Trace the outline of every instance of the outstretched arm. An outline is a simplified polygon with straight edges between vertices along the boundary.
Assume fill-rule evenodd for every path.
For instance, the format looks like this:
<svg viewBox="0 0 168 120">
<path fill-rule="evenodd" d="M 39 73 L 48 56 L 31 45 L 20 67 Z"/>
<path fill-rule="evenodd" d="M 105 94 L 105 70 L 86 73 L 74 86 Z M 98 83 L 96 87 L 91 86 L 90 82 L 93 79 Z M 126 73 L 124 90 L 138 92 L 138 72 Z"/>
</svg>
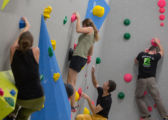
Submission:
<svg viewBox="0 0 168 120">
<path fill-rule="evenodd" d="M 160 50 L 160 52 L 159 52 L 163 58 L 164 55 L 164 51 L 163 47 L 160 43 L 158 39 L 159 38 L 155 38 L 155 42 L 158 46 Z"/>
<path fill-rule="evenodd" d="M 80 23 L 81 21 L 80 20 L 80 16 L 78 12 L 75 13 L 77 18 L 76 28 L 76 32 L 79 33 L 92 33 L 94 31 L 92 27 L 81 27 Z"/>
<path fill-rule="evenodd" d="M 90 98 L 87 94 L 83 93 L 82 92 L 82 97 L 84 97 L 88 102 L 90 108 L 93 114 L 95 114 L 103 110 L 103 109 L 100 105 L 94 106 L 96 105 L 92 104 L 92 102 Z"/>
<path fill-rule="evenodd" d="M 10 49 L 10 62 L 12 62 L 13 56 L 15 51 L 18 46 L 18 43 L 20 35 L 25 32 L 29 30 L 30 29 L 30 25 L 27 19 L 28 18 L 23 17 L 22 18 L 25 22 L 26 26 L 25 27 L 20 33 L 19 37 L 17 39 L 12 45 Z"/>
<path fill-rule="evenodd" d="M 99 85 L 96 79 L 95 74 L 95 68 L 96 67 L 92 66 L 92 71 L 91 72 L 92 78 L 92 82 L 94 87 L 97 88 L 99 87 Z"/>
</svg>

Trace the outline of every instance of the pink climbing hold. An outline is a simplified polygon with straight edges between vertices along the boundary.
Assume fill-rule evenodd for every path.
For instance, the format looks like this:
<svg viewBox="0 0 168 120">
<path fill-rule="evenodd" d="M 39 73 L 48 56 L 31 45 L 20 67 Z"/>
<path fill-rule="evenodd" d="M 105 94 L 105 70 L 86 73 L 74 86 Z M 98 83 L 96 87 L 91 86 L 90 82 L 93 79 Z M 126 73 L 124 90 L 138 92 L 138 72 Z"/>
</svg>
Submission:
<svg viewBox="0 0 168 120">
<path fill-rule="evenodd" d="M 3 92 L 2 88 L 0 88 L 0 96 L 3 96 L 4 94 L 4 90 Z"/>
<path fill-rule="evenodd" d="M 125 82 L 131 82 L 132 80 L 132 75 L 129 73 L 128 73 L 124 75 L 124 78 Z"/>
<path fill-rule="evenodd" d="M 165 7 L 166 5 L 166 1 L 164 0 L 159 0 L 158 2 L 158 6 L 161 8 Z"/>
<path fill-rule="evenodd" d="M 152 107 L 150 106 L 148 106 L 148 111 L 151 112 L 152 112 Z"/>
<path fill-rule="evenodd" d="M 87 63 L 88 65 L 91 61 L 91 56 L 88 56 L 87 59 Z"/>
<path fill-rule="evenodd" d="M 164 13 L 165 12 L 165 8 L 160 8 L 159 11 L 160 13 Z"/>
<path fill-rule="evenodd" d="M 79 96 L 81 96 L 83 91 L 82 92 L 82 88 L 79 88 L 78 90 Z"/>
<path fill-rule="evenodd" d="M 144 96 L 147 95 L 147 91 L 144 91 Z"/>
<path fill-rule="evenodd" d="M 165 18 L 165 15 L 161 14 L 159 17 L 161 21 L 162 19 L 162 22 Z"/>
<path fill-rule="evenodd" d="M 163 27 L 164 25 L 163 21 L 162 23 L 161 21 L 160 26 Z"/>
<path fill-rule="evenodd" d="M 77 18 L 75 13 L 73 14 L 72 14 L 71 18 L 71 22 L 74 22 Z"/>
<path fill-rule="evenodd" d="M 74 47 L 75 50 L 77 46 L 77 45 L 75 42 Z"/>
<path fill-rule="evenodd" d="M 154 41 L 154 37 L 151 41 L 151 45 L 156 47 L 157 45 Z M 159 41 L 160 43 L 160 40 Z"/>
<path fill-rule="evenodd" d="M 95 103 L 92 99 L 92 105 L 95 105 Z"/>
</svg>

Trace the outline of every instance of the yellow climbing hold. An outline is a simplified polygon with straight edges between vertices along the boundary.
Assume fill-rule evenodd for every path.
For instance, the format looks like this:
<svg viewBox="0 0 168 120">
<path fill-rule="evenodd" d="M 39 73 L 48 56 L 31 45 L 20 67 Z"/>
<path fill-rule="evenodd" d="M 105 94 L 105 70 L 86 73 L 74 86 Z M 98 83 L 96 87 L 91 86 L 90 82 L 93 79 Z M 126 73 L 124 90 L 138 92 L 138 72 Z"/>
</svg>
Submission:
<svg viewBox="0 0 168 120">
<path fill-rule="evenodd" d="M 51 40 L 51 43 L 54 51 L 56 48 L 56 41 L 55 40 Z"/>
<path fill-rule="evenodd" d="M 82 70 L 86 67 L 84 66 L 80 69 Z"/>
<path fill-rule="evenodd" d="M 60 78 L 60 73 L 54 73 L 53 78 L 55 82 Z"/>
<path fill-rule="evenodd" d="M 97 16 L 98 17 L 103 17 L 103 16 L 105 12 L 105 11 L 104 7 L 100 6 L 101 5 L 96 5 L 93 9 L 93 15 Z"/>
<path fill-rule="evenodd" d="M 3 3 L 1 7 L 1 10 L 4 10 L 7 5 L 10 1 L 11 0 L 3 0 Z"/>
<path fill-rule="evenodd" d="M 44 9 L 43 15 L 45 19 L 50 18 L 50 13 L 52 12 L 52 8 L 53 7 L 49 6 L 48 7 Z"/>
<path fill-rule="evenodd" d="M 90 116 L 90 112 L 89 109 L 85 107 L 83 111 L 83 114 L 89 114 Z"/>
<path fill-rule="evenodd" d="M 76 90 L 75 97 L 75 98 L 76 103 L 79 99 L 79 94 Z"/>
</svg>

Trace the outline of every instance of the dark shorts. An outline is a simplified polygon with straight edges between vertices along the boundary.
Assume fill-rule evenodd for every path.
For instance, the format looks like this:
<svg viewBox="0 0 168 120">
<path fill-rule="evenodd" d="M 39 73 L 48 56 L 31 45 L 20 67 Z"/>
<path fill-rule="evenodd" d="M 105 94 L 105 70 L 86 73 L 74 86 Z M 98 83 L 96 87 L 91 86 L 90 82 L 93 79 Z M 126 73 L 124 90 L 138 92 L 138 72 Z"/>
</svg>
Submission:
<svg viewBox="0 0 168 120">
<path fill-rule="evenodd" d="M 79 56 L 72 56 L 72 58 L 70 64 L 70 68 L 76 71 L 76 72 L 80 72 L 83 67 L 84 67 L 87 62 L 87 59 L 83 58 Z"/>
</svg>

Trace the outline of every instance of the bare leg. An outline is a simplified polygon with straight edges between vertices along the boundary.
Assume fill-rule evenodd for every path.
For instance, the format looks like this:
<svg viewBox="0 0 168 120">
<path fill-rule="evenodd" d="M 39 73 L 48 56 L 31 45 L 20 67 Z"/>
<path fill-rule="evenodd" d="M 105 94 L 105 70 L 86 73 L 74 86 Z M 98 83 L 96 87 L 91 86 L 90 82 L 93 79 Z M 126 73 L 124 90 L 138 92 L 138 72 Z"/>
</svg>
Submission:
<svg viewBox="0 0 168 120">
<path fill-rule="evenodd" d="M 74 93 L 72 97 L 71 98 L 71 106 L 74 107 L 75 105 L 75 93 L 76 89 L 75 88 L 77 77 L 78 72 L 77 74 L 77 72 L 70 68 L 69 69 L 68 76 L 67 83 L 72 85 L 74 90 Z"/>
</svg>

